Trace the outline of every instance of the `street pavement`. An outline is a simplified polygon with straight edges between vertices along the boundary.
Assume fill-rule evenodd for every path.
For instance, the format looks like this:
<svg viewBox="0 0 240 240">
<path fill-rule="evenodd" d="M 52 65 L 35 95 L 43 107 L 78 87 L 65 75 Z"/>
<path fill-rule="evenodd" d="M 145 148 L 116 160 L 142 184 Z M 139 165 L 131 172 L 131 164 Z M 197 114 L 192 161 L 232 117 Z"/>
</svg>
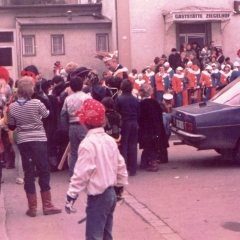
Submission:
<svg viewBox="0 0 240 240">
<path fill-rule="evenodd" d="M 239 202 L 240 192 L 240 181 L 239 166 L 217 154 L 214 150 L 198 151 L 191 147 L 183 145 L 173 146 L 173 140 L 169 149 L 169 163 L 159 165 L 159 171 L 155 173 L 147 172 L 140 169 L 137 175 L 129 178 L 129 183 L 124 194 L 125 202 L 115 210 L 114 217 L 113 235 L 115 240 L 178 240 L 182 239 L 191 240 L 240 240 L 240 206 Z M 53 202 L 57 206 L 62 207 L 63 213 L 49 216 L 42 215 L 40 195 L 38 193 L 38 210 L 37 217 L 31 218 L 25 215 L 27 208 L 27 202 L 22 185 L 15 184 L 15 170 L 4 169 L 3 174 L 5 182 L 2 186 L 2 192 L 0 196 L 0 240 L 66 240 L 79 239 L 84 240 L 85 222 L 77 225 L 77 222 L 85 216 L 86 198 L 85 193 L 81 194 L 75 203 L 78 213 L 67 215 L 64 210 L 64 201 L 68 185 L 68 171 L 51 173 L 51 182 Z"/>
</svg>

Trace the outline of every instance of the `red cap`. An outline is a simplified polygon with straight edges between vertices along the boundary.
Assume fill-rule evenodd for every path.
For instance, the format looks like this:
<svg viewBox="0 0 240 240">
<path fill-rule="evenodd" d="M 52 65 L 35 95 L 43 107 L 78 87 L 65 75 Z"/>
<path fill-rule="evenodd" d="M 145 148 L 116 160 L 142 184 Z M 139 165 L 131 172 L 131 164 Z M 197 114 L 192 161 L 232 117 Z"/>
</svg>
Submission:
<svg viewBox="0 0 240 240">
<path fill-rule="evenodd" d="M 88 99 L 84 101 L 84 102 L 81 109 L 75 113 L 75 117 L 79 116 L 79 122 L 82 124 L 86 124 L 98 127 L 102 126 L 104 124 L 105 116 L 105 108 L 101 103 L 96 100 L 92 99 Z"/>
</svg>

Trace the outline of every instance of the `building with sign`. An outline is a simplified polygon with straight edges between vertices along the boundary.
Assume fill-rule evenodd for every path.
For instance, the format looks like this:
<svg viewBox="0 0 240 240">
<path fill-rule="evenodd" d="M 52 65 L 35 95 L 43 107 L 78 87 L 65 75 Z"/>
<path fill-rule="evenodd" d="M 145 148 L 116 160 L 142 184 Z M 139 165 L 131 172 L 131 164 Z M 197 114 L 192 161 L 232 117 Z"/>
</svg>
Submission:
<svg viewBox="0 0 240 240">
<path fill-rule="evenodd" d="M 169 56 L 173 47 L 179 50 L 182 43 L 190 43 L 197 42 L 201 49 L 206 44 L 208 45 L 213 40 L 216 46 L 223 49 L 224 56 L 230 57 L 231 61 L 234 61 L 237 52 L 240 47 L 240 36 L 238 33 L 240 29 L 240 16 L 237 11 L 240 2 L 235 1 L 215 0 L 210 1 L 206 0 L 198 1 L 194 0 L 184 1 L 174 0 L 170 1 L 166 0 L 122 0 L 118 8 L 121 12 L 120 7 L 124 12 L 129 14 L 129 22 L 123 24 L 128 27 L 122 32 L 118 31 L 120 56 L 122 57 L 121 62 L 130 68 L 136 68 L 140 71 L 145 66 L 150 64 L 156 56 L 161 57 L 162 54 Z"/>
<path fill-rule="evenodd" d="M 53 62 L 60 61 L 64 67 L 68 61 L 75 61 L 81 65 L 97 69 L 100 74 L 106 70 L 103 63 L 93 57 L 95 51 L 119 51 L 119 61 L 130 70 L 135 67 L 139 72 L 146 66 L 152 63 L 154 58 L 163 54 L 169 56 L 173 47 L 179 50 L 182 43 L 188 43 L 197 42 L 201 48 L 213 40 L 216 46 L 221 47 L 225 56 L 229 56 L 233 62 L 240 47 L 240 35 L 238 34 L 240 26 L 240 2 L 231 0 L 204 0 L 200 1 L 192 0 L 185 1 L 173 0 L 105 0 L 99 1 L 77 0 L 65 0 L 67 4 L 59 5 L 29 6 L 12 6 L 4 5 L 7 0 L 0 0 L 1 25 L 0 30 L 0 65 L 5 65 L 16 79 L 21 69 L 30 64 L 35 64 L 47 78 L 52 77 Z"/>
</svg>

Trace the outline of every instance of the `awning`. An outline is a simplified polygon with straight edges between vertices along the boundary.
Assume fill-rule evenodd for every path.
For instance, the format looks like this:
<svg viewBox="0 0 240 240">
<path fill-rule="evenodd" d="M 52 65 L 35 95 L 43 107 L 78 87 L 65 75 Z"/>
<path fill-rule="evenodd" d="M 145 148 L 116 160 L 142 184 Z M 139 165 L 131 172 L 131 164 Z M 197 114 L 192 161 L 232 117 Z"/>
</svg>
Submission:
<svg viewBox="0 0 240 240">
<path fill-rule="evenodd" d="M 189 6 L 191 7 L 187 7 L 170 11 L 163 11 L 163 15 L 165 19 L 166 31 L 168 30 L 170 26 L 174 23 L 190 23 L 205 22 L 220 21 L 221 23 L 221 31 L 223 31 L 225 27 L 230 21 L 233 10 L 229 9 L 217 8 L 213 8 L 201 7 Z"/>
</svg>

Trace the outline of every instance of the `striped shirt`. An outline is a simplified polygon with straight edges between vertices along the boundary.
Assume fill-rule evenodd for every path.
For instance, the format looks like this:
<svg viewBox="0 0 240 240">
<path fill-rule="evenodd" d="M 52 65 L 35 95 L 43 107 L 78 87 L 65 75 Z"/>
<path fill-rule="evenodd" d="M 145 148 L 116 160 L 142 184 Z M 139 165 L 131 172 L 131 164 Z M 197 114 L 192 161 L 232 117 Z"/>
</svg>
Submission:
<svg viewBox="0 0 240 240">
<path fill-rule="evenodd" d="M 17 134 L 18 138 L 17 143 L 18 144 L 25 142 L 36 141 L 47 141 L 46 134 L 41 120 L 42 118 L 46 118 L 49 114 L 49 112 L 41 101 L 36 99 L 32 99 L 27 101 L 22 105 L 21 105 L 17 102 L 12 103 L 8 112 L 8 125 L 11 126 L 16 126 L 17 130 Z"/>
</svg>

